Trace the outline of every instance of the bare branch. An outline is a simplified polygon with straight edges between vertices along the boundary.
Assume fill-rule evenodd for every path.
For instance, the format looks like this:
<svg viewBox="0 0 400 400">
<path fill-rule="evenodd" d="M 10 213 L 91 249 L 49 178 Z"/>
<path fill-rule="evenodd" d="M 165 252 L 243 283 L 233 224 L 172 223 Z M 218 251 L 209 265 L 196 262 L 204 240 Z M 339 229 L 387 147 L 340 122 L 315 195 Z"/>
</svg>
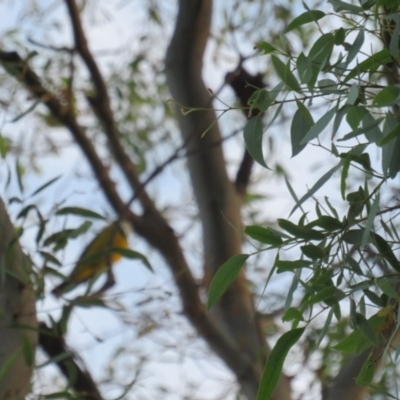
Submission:
<svg viewBox="0 0 400 400">
<path fill-rule="evenodd" d="M 104 400 L 89 372 L 82 369 L 74 359 L 74 355 L 72 351 L 68 349 L 61 333 L 54 327 L 53 329 L 49 327 L 42 321 L 39 326 L 39 343 L 41 347 L 50 359 L 55 359 L 55 362 L 64 376 L 68 380 L 68 385 L 72 387 L 74 392 L 78 394 L 82 400 Z"/>
<path fill-rule="evenodd" d="M 75 0 L 65 0 L 73 29 L 75 46 L 78 53 L 81 57 L 89 71 L 94 88 L 94 93 L 86 96 L 88 101 L 97 117 L 104 130 L 106 136 L 112 153 L 133 190 L 139 191 L 136 196 L 145 208 L 154 207 L 153 203 L 144 190 L 140 182 L 135 165 L 125 150 L 120 140 L 120 134 L 116 122 L 115 122 L 107 87 L 97 63 L 90 51 L 83 28 L 79 10 Z"/>
</svg>

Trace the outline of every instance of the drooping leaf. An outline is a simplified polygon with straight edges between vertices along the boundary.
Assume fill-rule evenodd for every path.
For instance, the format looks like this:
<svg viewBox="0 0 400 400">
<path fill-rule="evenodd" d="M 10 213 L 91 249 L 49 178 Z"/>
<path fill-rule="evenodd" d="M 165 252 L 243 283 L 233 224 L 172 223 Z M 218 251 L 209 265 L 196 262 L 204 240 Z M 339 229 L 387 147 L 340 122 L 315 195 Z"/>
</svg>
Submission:
<svg viewBox="0 0 400 400">
<path fill-rule="evenodd" d="M 375 219 L 376 215 L 378 211 L 380 199 L 379 192 L 378 192 L 375 198 L 369 213 L 368 216 L 367 221 L 365 225 L 365 229 L 363 235 L 361 243 L 361 247 L 364 248 L 369 240 L 371 230 L 373 226 Z"/>
<path fill-rule="evenodd" d="M 293 90 L 299 93 L 301 93 L 301 89 L 299 83 L 290 69 L 290 62 L 289 62 L 285 65 L 279 58 L 273 55 L 271 57 L 272 63 L 274 67 L 277 74 L 280 78 L 286 85 L 289 89 Z"/>
<path fill-rule="evenodd" d="M 211 308 L 216 302 L 225 292 L 233 281 L 235 280 L 243 266 L 249 257 L 249 254 L 239 254 L 232 257 L 219 268 L 214 276 L 209 289 L 207 305 L 207 309 L 210 310 Z"/>
<path fill-rule="evenodd" d="M 287 355 L 292 346 L 297 343 L 306 328 L 297 328 L 283 334 L 278 340 L 271 352 L 265 365 L 256 400 L 269 400 L 280 377 L 284 362 Z"/>
<path fill-rule="evenodd" d="M 378 250 L 380 255 L 398 272 L 400 272 L 400 264 L 387 241 L 381 236 L 377 233 L 371 232 L 371 236 Z"/>
<path fill-rule="evenodd" d="M 342 172 L 341 176 L 340 189 L 343 201 L 345 198 L 346 186 L 346 182 L 348 175 L 349 167 L 350 169 L 351 157 L 348 155 L 344 158 Z"/>
<path fill-rule="evenodd" d="M 333 313 L 333 309 L 331 308 L 326 319 L 323 327 L 316 341 L 313 346 L 313 351 L 318 349 L 323 339 L 326 335 L 328 331 L 331 324 Z"/>
<path fill-rule="evenodd" d="M 244 129 L 244 138 L 247 150 L 253 159 L 266 168 L 269 169 L 269 168 L 265 162 L 264 159 L 262 148 L 263 128 L 261 118 L 257 116 L 250 119 L 247 123 Z"/>
<path fill-rule="evenodd" d="M 304 104 L 298 101 L 296 102 L 298 109 L 292 118 L 291 129 L 292 157 L 300 153 L 306 146 L 306 144 L 300 144 L 303 139 L 314 124 L 314 122 L 310 112 Z"/>
<path fill-rule="evenodd" d="M 348 50 L 348 54 L 346 59 L 346 63 L 348 64 L 358 55 L 363 44 L 365 38 L 364 29 L 361 28 L 355 40 L 351 46 L 346 50 Z"/>
</svg>

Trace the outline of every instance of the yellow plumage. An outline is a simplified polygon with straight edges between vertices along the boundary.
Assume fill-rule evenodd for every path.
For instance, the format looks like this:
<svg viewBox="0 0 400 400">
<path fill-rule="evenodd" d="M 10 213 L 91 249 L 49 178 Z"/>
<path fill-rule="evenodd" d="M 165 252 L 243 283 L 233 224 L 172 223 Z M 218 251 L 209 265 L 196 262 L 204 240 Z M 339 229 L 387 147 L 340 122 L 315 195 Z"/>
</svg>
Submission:
<svg viewBox="0 0 400 400">
<path fill-rule="evenodd" d="M 86 247 L 79 258 L 78 262 L 66 281 L 57 286 L 52 292 L 56 297 L 73 289 L 79 284 L 88 280 L 102 272 L 107 271 L 116 262 L 122 258 L 121 253 L 111 250 L 118 248 L 126 249 L 129 247 L 127 237 L 130 227 L 128 223 L 117 221 L 104 228 Z"/>
</svg>

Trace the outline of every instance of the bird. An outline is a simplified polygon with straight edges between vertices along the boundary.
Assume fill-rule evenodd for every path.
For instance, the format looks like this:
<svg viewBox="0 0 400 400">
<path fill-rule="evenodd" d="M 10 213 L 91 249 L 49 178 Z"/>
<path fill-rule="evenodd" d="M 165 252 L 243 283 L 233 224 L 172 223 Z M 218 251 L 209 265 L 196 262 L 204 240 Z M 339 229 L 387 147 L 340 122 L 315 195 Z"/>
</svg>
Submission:
<svg viewBox="0 0 400 400">
<path fill-rule="evenodd" d="M 114 221 L 99 232 L 91 242 L 84 249 L 70 275 L 60 284 L 53 289 L 51 293 L 58 297 L 72 290 L 80 284 L 87 281 L 103 272 L 107 272 L 113 281 L 111 267 L 122 258 L 121 252 L 114 251 L 114 249 L 129 249 L 128 236 L 131 230 L 131 225 L 126 221 Z"/>
</svg>

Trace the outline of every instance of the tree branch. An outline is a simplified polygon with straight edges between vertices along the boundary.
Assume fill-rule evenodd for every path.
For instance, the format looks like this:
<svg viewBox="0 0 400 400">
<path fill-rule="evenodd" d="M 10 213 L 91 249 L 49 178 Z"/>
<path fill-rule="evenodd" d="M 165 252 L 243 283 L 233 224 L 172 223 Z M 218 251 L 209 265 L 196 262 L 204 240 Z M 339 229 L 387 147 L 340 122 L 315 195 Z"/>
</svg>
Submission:
<svg viewBox="0 0 400 400">
<path fill-rule="evenodd" d="M 43 321 L 39 325 L 39 343 L 44 352 L 47 354 L 50 359 L 55 359 L 55 362 L 60 370 L 67 380 L 69 386 L 73 387 L 73 391 L 79 395 L 81 400 L 104 400 L 89 372 L 85 371 L 75 362 L 73 353 L 66 347 L 63 336 L 57 331 L 56 327 L 52 328 L 48 327 Z"/>
<path fill-rule="evenodd" d="M 10 74 L 17 78 L 36 99 L 41 99 L 53 115 L 68 129 L 83 152 L 95 175 L 106 197 L 117 214 L 127 219 L 135 227 L 135 232 L 142 236 L 145 240 L 162 254 L 173 274 L 176 283 L 178 287 L 183 305 L 183 312 L 196 329 L 200 336 L 204 338 L 207 342 L 225 361 L 242 381 L 247 381 L 256 375 L 253 364 L 245 354 L 238 353 L 237 348 L 221 330 L 219 326 L 208 317 L 205 307 L 200 298 L 197 285 L 187 263 L 177 238 L 173 231 L 161 214 L 155 207 L 150 207 L 142 216 L 138 216 L 130 211 L 123 202 L 115 188 L 115 184 L 110 178 L 107 170 L 98 156 L 92 143 L 87 137 L 84 130 L 77 122 L 71 111 L 60 103 L 53 94 L 45 89 L 37 76 L 31 69 L 27 62 L 21 59 L 16 52 L 0 52 L 0 62 Z M 257 381 L 252 383 L 257 385 Z"/>
<path fill-rule="evenodd" d="M 153 203 L 144 190 L 140 182 L 135 164 L 134 164 L 121 143 L 119 130 L 115 122 L 107 87 L 97 63 L 90 51 L 83 28 L 79 10 L 75 0 L 65 0 L 73 29 L 75 48 L 85 64 L 89 72 L 94 88 L 94 93 L 86 96 L 88 101 L 101 125 L 107 138 L 112 153 L 126 178 L 133 190 L 140 191 L 134 196 L 139 199 L 145 208 L 153 207 Z"/>
</svg>

